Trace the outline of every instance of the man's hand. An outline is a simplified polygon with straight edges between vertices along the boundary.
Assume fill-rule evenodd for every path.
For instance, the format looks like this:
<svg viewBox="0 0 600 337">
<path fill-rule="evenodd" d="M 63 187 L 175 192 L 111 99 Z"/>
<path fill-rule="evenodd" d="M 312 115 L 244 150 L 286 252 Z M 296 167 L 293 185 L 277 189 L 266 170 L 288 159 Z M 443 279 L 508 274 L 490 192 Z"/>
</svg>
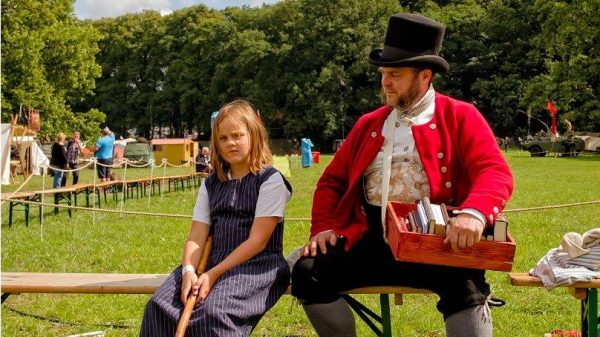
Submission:
<svg viewBox="0 0 600 337">
<path fill-rule="evenodd" d="M 457 217 L 450 219 L 451 226 L 446 230 L 449 230 L 444 241 L 445 244 L 450 244 L 454 250 L 460 249 L 473 246 L 475 243 L 479 242 L 485 225 L 477 218 L 471 214 L 461 213 Z"/>
<path fill-rule="evenodd" d="M 327 242 L 332 246 L 336 245 L 338 237 L 332 230 L 328 230 L 319 233 L 312 237 L 309 241 L 304 247 L 302 251 L 302 256 L 309 256 L 309 255 L 313 257 L 317 255 L 317 245 L 323 254 L 327 254 Z"/>
</svg>

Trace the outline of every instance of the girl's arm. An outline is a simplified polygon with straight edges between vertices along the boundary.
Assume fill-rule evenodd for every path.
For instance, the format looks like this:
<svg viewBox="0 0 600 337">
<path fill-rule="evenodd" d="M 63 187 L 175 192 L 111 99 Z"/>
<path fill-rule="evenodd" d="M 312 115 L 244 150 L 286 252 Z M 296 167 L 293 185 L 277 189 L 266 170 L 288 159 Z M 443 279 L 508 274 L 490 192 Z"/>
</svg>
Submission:
<svg viewBox="0 0 600 337">
<path fill-rule="evenodd" d="M 182 261 L 182 266 L 191 265 L 195 268 L 198 265 L 203 248 L 209 233 L 210 226 L 207 224 L 199 221 L 193 220 L 189 234 L 184 246 Z M 195 272 L 184 272 L 182 279 L 181 296 L 181 301 L 185 304 L 192 286 L 198 279 Z"/>
<path fill-rule="evenodd" d="M 241 244 L 220 263 L 201 275 L 198 280 L 194 285 L 193 290 L 194 293 L 198 292 L 197 302 L 202 301 L 208 294 L 212 288 L 216 280 L 220 277 L 227 271 L 232 268 L 249 260 L 264 249 L 272 234 L 281 218 L 276 215 L 271 217 L 258 217 L 254 219 L 252 227 L 248 239 Z M 200 252 L 202 250 L 198 250 L 198 259 Z"/>
</svg>

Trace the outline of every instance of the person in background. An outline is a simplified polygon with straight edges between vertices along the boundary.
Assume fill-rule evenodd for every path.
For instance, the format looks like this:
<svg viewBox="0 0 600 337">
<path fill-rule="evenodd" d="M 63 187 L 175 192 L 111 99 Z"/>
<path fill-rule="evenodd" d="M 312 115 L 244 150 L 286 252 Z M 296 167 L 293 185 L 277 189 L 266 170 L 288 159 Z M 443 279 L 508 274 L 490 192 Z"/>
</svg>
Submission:
<svg viewBox="0 0 600 337">
<path fill-rule="evenodd" d="M 68 169 L 67 162 L 67 150 L 65 146 L 65 142 L 66 136 L 63 132 L 57 134 L 56 142 L 52 144 L 51 153 L 52 156 L 50 162 L 50 166 L 54 168 L 63 170 Z M 53 188 L 60 188 L 62 183 L 64 172 L 56 170 L 53 170 Z"/>
<path fill-rule="evenodd" d="M 79 171 L 77 170 L 79 161 L 79 156 L 83 149 L 83 145 L 80 139 L 80 132 L 75 131 L 72 136 L 71 140 L 67 142 L 66 148 L 67 150 L 67 164 L 69 169 L 72 170 L 73 180 L 73 185 L 78 184 L 79 175 Z M 65 174 L 62 180 L 62 186 L 65 186 L 68 178 L 68 173 Z"/>
<path fill-rule="evenodd" d="M 210 149 L 207 147 L 202 147 L 200 153 L 196 156 L 195 160 L 195 164 L 196 172 L 199 173 L 210 173 L 212 169 L 210 162 L 211 158 L 210 157 Z"/>
<path fill-rule="evenodd" d="M 383 49 L 373 50 L 369 56 L 370 62 L 380 69 L 383 107 L 361 116 L 318 181 L 312 209 L 310 237 L 293 269 L 292 276 L 292 294 L 301 301 L 309 319 L 319 336 L 356 337 L 354 318 L 348 305 L 340 295 L 344 290 L 368 286 L 405 286 L 428 289 L 439 295 L 438 309 L 443 315 L 447 337 L 492 337 L 492 320 L 489 306 L 490 290 L 483 270 L 403 262 L 396 261 L 388 244 L 385 226 L 387 201 L 415 204 L 415 200 L 428 196 L 433 203 L 443 203 L 458 207 L 444 242 L 454 250 L 474 246 L 480 239 L 485 226 L 491 226 L 508 201 L 513 189 L 513 177 L 491 129 L 481 114 L 473 105 L 436 93 L 432 84 L 435 73 L 447 72 L 449 65 L 439 54 L 445 29 L 441 24 L 424 16 L 406 13 L 393 15 L 389 21 Z"/>
<path fill-rule="evenodd" d="M 312 166 L 313 162 L 312 154 L 311 150 L 314 146 L 311 140 L 307 138 L 302 138 L 300 144 L 301 142 L 302 163 L 302 167 L 304 168 Z"/>
<path fill-rule="evenodd" d="M 113 151 L 115 139 L 114 133 L 106 126 L 102 130 L 102 136 L 98 140 L 95 146 L 95 151 L 97 162 L 102 165 L 97 165 L 97 169 L 98 177 L 101 181 L 108 181 L 110 177 L 111 169 L 110 167 L 113 163 Z"/>
<path fill-rule="evenodd" d="M 142 323 L 140 337 L 174 336 L 179 316 L 191 292 L 199 295 L 186 332 L 186 337 L 231 336 L 242 337 L 249 336 L 263 315 L 277 302 L 289 285 L 289 267 L 282 254 L 284 215 L 285 207 L 291 196 L 291 187 L 282 175 L 272 165 L 273 159 L 268 144 L 267 133 L 250 104 L 245 101 L 237 100 L 222 107 L 215 119 L 211 142 L 214 167 L 214 171 L 201 185 L 194 210 L 191 227 L 183 252 L 182 262 L 159 288 L 147 304 Z M 206 271 L 198 277 L 195 270 L 210 230 L 213 234 L 213 246 Z"/>
</svg>

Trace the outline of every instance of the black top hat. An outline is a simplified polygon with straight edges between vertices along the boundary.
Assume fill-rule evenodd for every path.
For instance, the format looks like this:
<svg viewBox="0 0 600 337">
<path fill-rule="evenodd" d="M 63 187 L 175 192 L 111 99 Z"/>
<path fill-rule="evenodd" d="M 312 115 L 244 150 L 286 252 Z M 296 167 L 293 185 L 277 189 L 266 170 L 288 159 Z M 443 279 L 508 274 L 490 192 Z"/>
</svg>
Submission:
<svg viewBox="0 0 600 337">
<path fill-rule="evenodd" d="M 404 13 L 390 16 L 383 49 L 377 49 L 372 51 L 369 55 L 370 62 L 374 65 L 385 67 L 406 67 L 411 66 L 429 68 L 437 72 L 446 72 L 450 65 L 439 55 L 445 30 L 444 26 L 436 21 L 420 15 L 414 14 Z"/>
</svg>

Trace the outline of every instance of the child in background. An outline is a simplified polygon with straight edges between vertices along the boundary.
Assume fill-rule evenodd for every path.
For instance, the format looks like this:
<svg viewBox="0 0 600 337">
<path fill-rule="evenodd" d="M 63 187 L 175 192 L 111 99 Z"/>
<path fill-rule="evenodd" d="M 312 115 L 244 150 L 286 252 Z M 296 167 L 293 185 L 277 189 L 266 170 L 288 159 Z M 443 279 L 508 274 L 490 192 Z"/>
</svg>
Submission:
<svg viewBox="0 0 600 337">
<path fill-rule="evenodd" d="M 272 165 L 272 154 L 268 147 L 266 130 L 258 120 L 252 107 L 248 102 L 237 100 L 222 107 L 215 121 L 212 136 L 212 150 L 214 171 L 202 184 L 195 206 L 190 232 L 183 251 L 182 265 L 173 272 L 155 293 L 146 306 L 140 336 L 174 336 L 178 320 L 190 291 L 198 294 L 197 303 L 191 316 L 186 336 L 249 336 L 265 312 L 272 307 L 283 294 L 289 283 L 289 268 L 282 254 L 284 209 L 291 195 L 291 186 Z M 197 277 L 195 270 L 210 230 L 213 234 L 213 249 L 209 259 L 206 272 Z"/>
</svg>

